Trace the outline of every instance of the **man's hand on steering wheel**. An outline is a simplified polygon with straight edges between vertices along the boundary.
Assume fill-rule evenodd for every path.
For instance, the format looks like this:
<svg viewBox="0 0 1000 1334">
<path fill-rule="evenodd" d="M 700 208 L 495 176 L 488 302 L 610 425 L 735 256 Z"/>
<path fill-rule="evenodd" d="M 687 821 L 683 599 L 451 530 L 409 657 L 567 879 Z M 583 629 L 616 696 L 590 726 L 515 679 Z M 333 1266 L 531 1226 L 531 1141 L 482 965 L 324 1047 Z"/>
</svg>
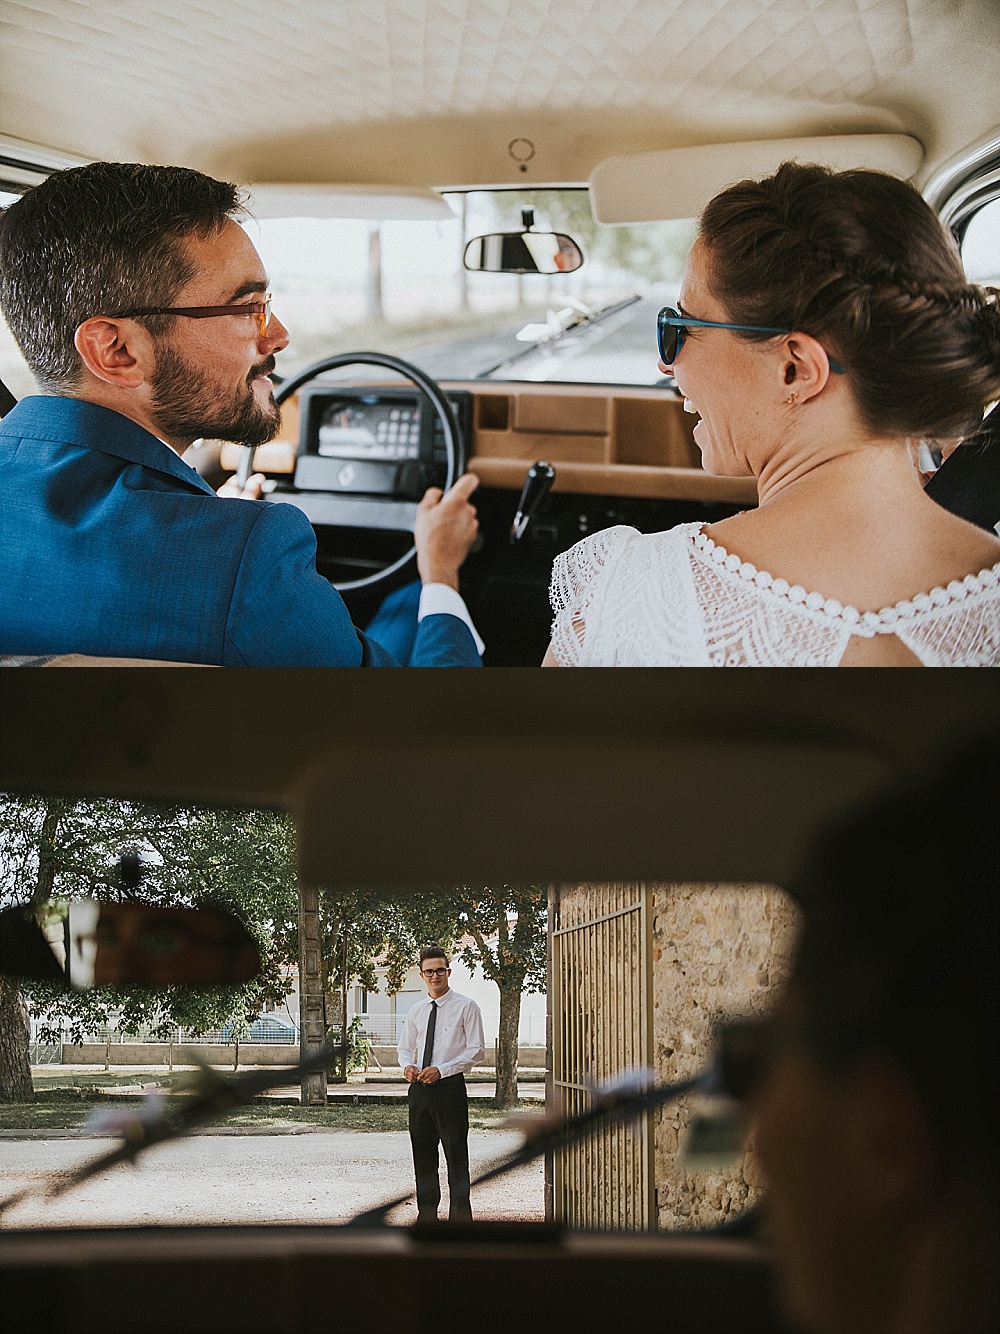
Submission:
<svg viewBox="0 0 1000 1334">
<path fill-rule="evenodd" d="M 444 583 L 458 591 L 458 573 L 478 534 L 478 518 L 469 498 L 480 482 L 473 473 L 465 473 L 445 494 L 437 487 L 429 488 L 418 506 L 414 533 L 418 570 L 423 583 Z"/>
</svg>

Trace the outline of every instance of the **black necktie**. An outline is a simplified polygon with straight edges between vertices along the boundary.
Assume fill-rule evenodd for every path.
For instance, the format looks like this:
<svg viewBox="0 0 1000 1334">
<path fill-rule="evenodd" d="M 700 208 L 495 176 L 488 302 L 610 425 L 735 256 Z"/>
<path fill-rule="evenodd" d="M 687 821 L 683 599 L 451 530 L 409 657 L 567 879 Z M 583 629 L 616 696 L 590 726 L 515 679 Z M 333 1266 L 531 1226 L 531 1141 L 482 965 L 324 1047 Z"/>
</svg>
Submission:
<svg viewBox="0 0 1000 1334">
<path fill-rule="evenodd" d="M 437 1007 L 436 1002 L 432 1001 L 427 1027 L 423 1052 L 421 1069 L 425 1069 L 430 1066 L 433 1053 L 433 1049 L 437 1014 Z"/>
</svg>

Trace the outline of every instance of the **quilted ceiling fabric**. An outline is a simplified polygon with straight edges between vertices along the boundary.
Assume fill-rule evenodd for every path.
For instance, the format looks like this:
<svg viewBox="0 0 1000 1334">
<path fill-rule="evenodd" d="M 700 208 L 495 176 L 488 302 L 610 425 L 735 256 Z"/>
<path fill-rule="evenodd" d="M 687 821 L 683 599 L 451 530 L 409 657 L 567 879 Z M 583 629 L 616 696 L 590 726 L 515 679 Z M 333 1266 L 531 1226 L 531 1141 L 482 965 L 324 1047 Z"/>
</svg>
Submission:
<svg viewBox="0 0 1000 1334">
<path fill-rule="evenodd" d="M 1000 2 L 993 0 L 521 0 L 255 0 L 3 0 L 0 133 L 86 156 L 184 163 L 243 180 L 393 182 L 432 185 L 585 180 L 596 163 L 610 154 L 718 141 L 832 133 L 905 131 L 927 148 L 926 170 L 1000 124 Z M 524 172 L 507 147 L 517 137 L 530 143 Z"/>
</svg>

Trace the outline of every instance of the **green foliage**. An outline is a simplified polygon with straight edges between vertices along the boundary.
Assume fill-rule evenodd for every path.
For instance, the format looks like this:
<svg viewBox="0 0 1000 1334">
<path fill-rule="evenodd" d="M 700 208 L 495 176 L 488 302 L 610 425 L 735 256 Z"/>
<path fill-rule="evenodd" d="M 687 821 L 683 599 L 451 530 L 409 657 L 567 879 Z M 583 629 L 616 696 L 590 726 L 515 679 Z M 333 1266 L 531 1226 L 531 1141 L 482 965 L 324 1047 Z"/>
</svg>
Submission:
<svg viewBox="0 0 1000 1334">
<path fill-rule="evenodd" d="M 408 970 L 416 960 L 420 947 L 429 943 L 440 944 L 451 952 L 457 933 L 457 902 L 448 892 L 400 892 L 387 894 L 376 889 L 320 889 L 321 929 L 330 990 L 337 989 L 344 984 L 344 951 L 346 931 L 346 972 L 348 985 L 355 981 L 370 992 L 378 989 L 377 966 L 385 967 L 387 974 L 387 990 L 391 995 L 401 988 Z"/>
<path fill-rule="evenodd" d="M 348 1056 L 347 1071 L 366 1070 L 370 1062 L 373 1045 L 369 1037 L 362 1032 L 364 1017 L 357 1014 L 347 1027 L 347 1038 Z M 341 1036 L 339 1026 L 327 1030 L 326 1039 L 328 1043 L 340 1044 Z"/>
<path fill-rule="evenodd" d="M 282 966 L 295 961 L 297 944 L 297 894 L 294 861 L 294 829 L 288 817 L 275 812 L 160 806 L 141 802 L 0 796 L 0 903 L 33 901 L 50 921 L 61 917 L 71 899 L 87 897 L 114 901 L 132 898 L 148 903 L 227 908 L 242 921 L 260 946 L 262 973 L 249 983 L 226 987 L 106 988 L 74 993 L 54 984 L 32 983 L 23 987 L 31 1011 L 40 1022 L 42 1041 L 64 1028 L 77 1040 L 86 1030 L 106 1026 L 130 1032 L 146 1027 L 157 1038 L 179 1024 L 200 1033 L 228 1022 L 243 1027 L 266 1007 L 282 1002 L 289 989 Z M 143 876 L 135 892 L 120 884 L 118 861 L 127 852 L 137 852 L 143 860 Z"/>
<path fill-rule="evenodd" d="M 486 976 L 502 990 L 516 986 L 518 991 L 539 992 L 545 989 L 546 976 L 547 886 L 502 884 L 498 886 L 464 886 L 456 926 L 456 933 L 463 941 L 459 956 L 471 967 L 481 966 Z M 496 935 L 496 944 L 491 946 L 489 938 Z"/>
<path fill-rule="evenodd" d="M 386 985 L 390 994 L 399 990 L 422 945 L 439 944 L 452 955 L 456 954 L 474 970 L 477 966 L 502 989 L 516 985 L 518 990 L 541 991 L 545 988 L 547 887 L 534 885 L 471 886 L 463 885 L 390 893 L 362 888 L 347 891 L 321 890 L 320 901 L 330 988 L 339 988 L 344 982 L 344 931 L 347 935 L 347 983 L 356 981 L 368 990 L 377 990 L 377 966 L 387 969 Z"/>
</svg>

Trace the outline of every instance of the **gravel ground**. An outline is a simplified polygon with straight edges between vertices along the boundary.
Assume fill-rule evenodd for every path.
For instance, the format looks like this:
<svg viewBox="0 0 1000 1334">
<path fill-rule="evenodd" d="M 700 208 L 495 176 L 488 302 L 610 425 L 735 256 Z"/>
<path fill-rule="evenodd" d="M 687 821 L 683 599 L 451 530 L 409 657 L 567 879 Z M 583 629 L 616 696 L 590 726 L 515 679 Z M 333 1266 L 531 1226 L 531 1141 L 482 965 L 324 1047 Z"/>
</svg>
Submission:
<svg viewBox="0 0 1000 1334">
<path fill-rule="evenodd" d="M 409 1141 L 406 1133 L 317 1130 L 295 1135 L 201 1135 L 150 1149 L 136 1167 L 120 1166 L 56 1199 L 25 1202 L 4 1216 L 7 1227 L 275 1223 L 342 1223 L 356 1212 L 402 1192 L 413 1183 Z M 0 1198 L 54 1171 L 67 1171 L 112 1146 L 114 1142 L 93 1139 L 8 1141 L 0 1143 Z M 543 1218 L 543 1166 L 538 1161 L 472 1194 L 473 1211 L 479 1218 Z M 516 1132 L 470 1132 L 470 1154 L 473 1176 L 521 1142 Z M 415 1205 L 406 1205 L 390 1221 L 403 1224 L 415 1219 Z M 443 1175 L 444 1215 L 448 1190 Z"/>
</svg>

